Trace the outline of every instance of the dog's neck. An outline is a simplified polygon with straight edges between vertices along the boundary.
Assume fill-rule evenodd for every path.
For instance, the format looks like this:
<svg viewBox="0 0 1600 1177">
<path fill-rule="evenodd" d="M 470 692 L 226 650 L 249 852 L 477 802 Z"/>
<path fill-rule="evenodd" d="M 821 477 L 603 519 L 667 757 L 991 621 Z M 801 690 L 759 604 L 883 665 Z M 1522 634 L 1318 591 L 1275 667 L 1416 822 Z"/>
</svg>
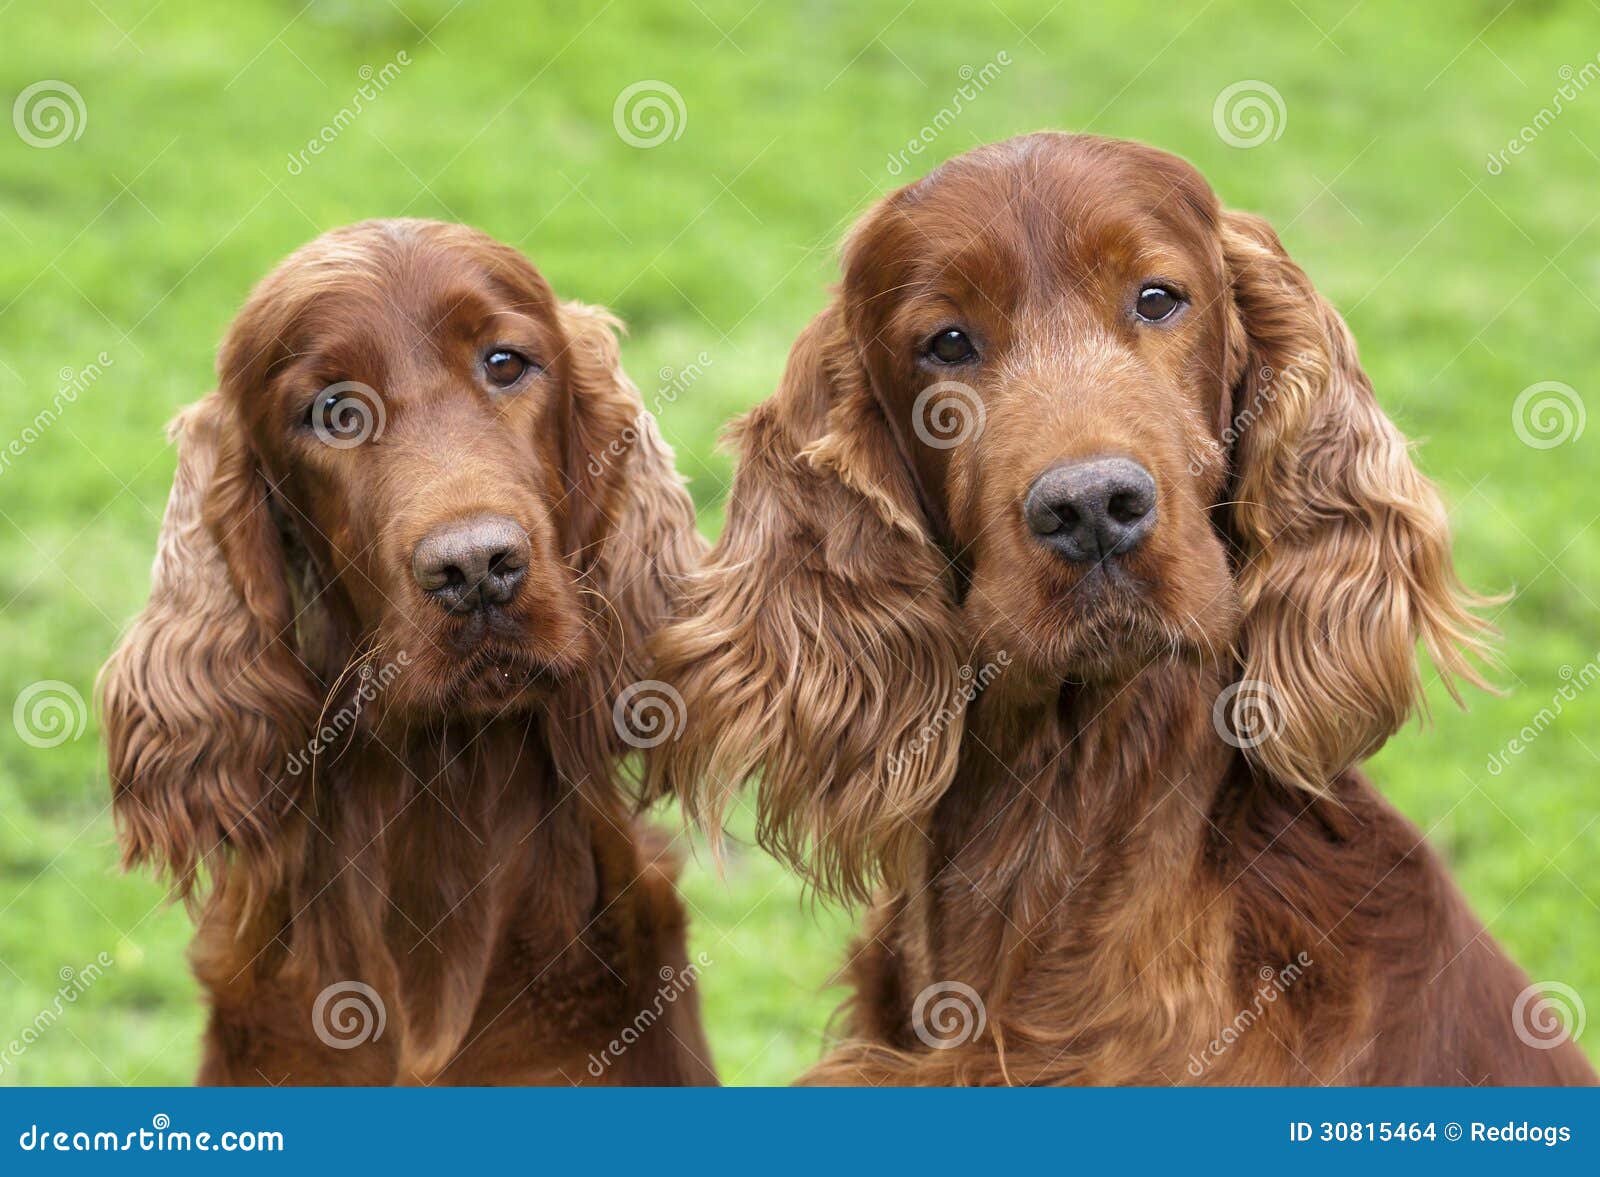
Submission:
<svg viewBox="0 0 1600 1177">
<path fill-rule="evenodd" d="M 1207 849 L 1208 817 L 1232 774 L 1244 771 L 1241 759 L 1213 729 L 1210 704 L 1225 681 L 1217 667 L 1158 662 L 1122 684 L 1068 686 L 1024 700 L 994 692 L 980 697 L 968 716 L 958 772 L 929 825 L 925 875 L 904 889 L 927 894 L 918 904 L 927 979 L 979 977 L 999 998 L 1038 955 L 1103 958 L 1107 952 L 1135 954 L 1152 934 L 1165 939 L 1185 934 L 1174 904 L 1142 911 L 1138 904 L 1159 899 L 1199 876 Z"/>
<path fill-rule="evenodd" d="M 215 966 L 196 952 L 201 978 L 215 987 L 276 978 L 312 995 L 334 982 L 358 981 L 383 996 L 403 1078 L 436 1076 L 465 1043 L 491 970 L 509 935 L 530 958 L 555 960 L 573 944 L 596 907 L 600 883 L 591 823 L 594 805 L 607 803 L 557 773 L 542 716 L 523 714 L 487 722 L 445 723 L 358 734 L 336 755 L 305 770 L 288 836 L 299 844 L 283 861 L 294 866 L 274 894 L 252 904 L 251 928 L 242 938 L 225 926 L 242 910 L 224 885 L 208 923 L 226 932 Z M 238 938 L 258 943 L 244 971 L 238 968 Z"/>
</svg>

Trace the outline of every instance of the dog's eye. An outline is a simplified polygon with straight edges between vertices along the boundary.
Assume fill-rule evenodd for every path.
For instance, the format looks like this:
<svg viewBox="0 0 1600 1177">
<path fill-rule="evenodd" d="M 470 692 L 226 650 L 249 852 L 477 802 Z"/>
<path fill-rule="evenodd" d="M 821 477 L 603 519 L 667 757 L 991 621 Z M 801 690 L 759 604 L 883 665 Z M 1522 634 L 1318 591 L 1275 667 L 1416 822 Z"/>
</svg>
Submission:
<svg viewBox="0 0 1600 1177">
<path fill-rule="evenodd" d="M 1140 291 L 1136 305 L 1136 312 L 1141 319 L 1150 322 L 1159 322 L 1173 314 L 1183 302 L 1182 297 L 1170 289 L 1159 285 L 1146 286 Z"/>
<path fill-rule="evenodd" d="M 490 382 L 500 387 L 508 387 L 516 383 L 534 365 L 522 355 L 509 349 L 497 348 L 489 352 L 484 358 L 484 368 Z"/>
<path fill-rule="evenodd" d="M 975 358 L 977 353 L 968 336 L 960 330 L 952 328 L 939 333 L 929 340 L 926 349 L 926 354 L 937 362 L 947 364 L 956 364 Z"/>
</svg>

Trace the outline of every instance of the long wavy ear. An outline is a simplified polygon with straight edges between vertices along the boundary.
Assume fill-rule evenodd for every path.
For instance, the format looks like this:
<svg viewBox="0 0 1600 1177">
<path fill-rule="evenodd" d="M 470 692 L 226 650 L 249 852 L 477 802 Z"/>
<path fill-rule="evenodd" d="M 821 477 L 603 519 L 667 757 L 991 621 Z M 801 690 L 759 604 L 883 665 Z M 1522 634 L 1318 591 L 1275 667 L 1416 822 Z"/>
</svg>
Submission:
<svg viewBox="0 0 1600 1177">
<path fill-rule="evenodd" d="M 221 864 L 218 853 L 247 864 L 253 878 L 274 872 L 274 837 L 295 796 L 287 759 L 315 716 L 315 696 L 291 646 L 292 620 L 279 540 L 267 505 L 266 486 L 217 393 L 181 413 L 169 430 L 178 443 L 179 462 L 161 531 L 148 603 L 102 671 L 99 688 L 114 805 L 126 867 L 147 863 L 170 875 L 177 895 L 193 899 L 203 866 L 215 877 Z"/>
<path fill-rule="evenodd" d="M 651 675 L 646 643 L 666 617 L 671 602 L 702 558 L 706 547 L 697 530 L 693 504 L 654 419 L 621 366 L 617 335 L 619 321 L 603 310 L 574 302 L 563 304 L 560 314 L 570 344 L 568 360 L 573 388 L 572 414 L 568 422 L 570 551 L 582 577 L 602 651 L 570 714 L 585 716 L 588 722 L 572 727 L 556 742 L 581 760 L 568 771 L 607 773 L 612 759 L 635 750 L 647 736 L 615 718 L 617 697 Z"/>
<path fill-rule="evenodd" d="M 1415 656 L 1419 637 L 1457 703 L 1456 677 L 1485 686 L 1470 657 L 1488 658 L 1488 626 L 1471 610 L 1485 602 L 1461 590 L 1452 566 L 1447 515 L 1435 487 L 1414 467 L 1407 442 L 1378 406 L 1346 325 L 1292 261 L 1265 220 L 1231 212 L 1224 217 L 1223 246 L 1233 292 L 1232 336 L 1234 472 L 1230 525 L 1242 557 L 1238 577 L 1246 610 L 1240 649 L 1250 693 L 1270 716 L 1272 735 L 1246 750 L 1265 770 L 1285 782 L 1321 791 L 1341 771 L 1377 750 L 1424 701 Z"/>
<path fill-rule="evenodd" d="M 649 772 L 653 788 L 674 790 L 713 836 L 739 784 L 759 771 L 759 838 L 827 894 L 864 899 L 877 873 L 903 879 L 912 842 L 953 773 L 962 723 L 935 723 L 960 687 L 954 588 L 948 564 L 930 539 L 912 483 L 835 306 L 814 320 L 794 346 L 780 391 L 737 423 L 731 433 L 742 455 L 729 503 L 726 530 L 685 595 L 679 619 L 656 636 L 657 671 L 682 697 L 685 719 L 682 736 L 653 750 Z"/>
</svg>

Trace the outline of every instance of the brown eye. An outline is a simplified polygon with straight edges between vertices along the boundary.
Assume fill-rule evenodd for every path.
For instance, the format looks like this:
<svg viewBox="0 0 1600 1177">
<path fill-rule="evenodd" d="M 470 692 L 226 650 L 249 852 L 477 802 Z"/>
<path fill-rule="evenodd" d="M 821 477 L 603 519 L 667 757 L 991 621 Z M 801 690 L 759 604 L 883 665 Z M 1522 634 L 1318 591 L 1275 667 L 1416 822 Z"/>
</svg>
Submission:
<svg viewBox="0 0 1600 1177">
<path fill-rule="evenodd" d="M 957 364 L 976 358 L 977 353 L 968 336 L 960 330 L 952 328 L 940 332 L 929 340 L 925 352 L 931 359 L 944 364 Z"/>
<path fill-rule="evenodd" d="M 485 371 L 490 382 L 500 387 L 508 387 L 516 383 L 533 366 L 524 356 L 512 350 L 500 348 L 490 351 L 484 358 Z"/>
<path fill-rule="evenodd" d="M 1163 286 L 1153 285 L 1144 288 L 1140 291 L 1136 305 L 1136 312 L 1141 319 L 1150 322 L 1158 322 L 1167 318 L 1175 312 L 1184 300 L 1175 292 Z"/>
</svg>

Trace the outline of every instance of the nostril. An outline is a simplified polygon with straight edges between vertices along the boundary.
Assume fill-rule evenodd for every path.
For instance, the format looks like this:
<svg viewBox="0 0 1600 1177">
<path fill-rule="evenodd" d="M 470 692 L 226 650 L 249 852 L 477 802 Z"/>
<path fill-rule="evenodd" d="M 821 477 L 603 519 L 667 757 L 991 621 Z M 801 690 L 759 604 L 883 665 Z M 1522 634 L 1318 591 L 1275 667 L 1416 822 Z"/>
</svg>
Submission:
<svg viewBox="0 0 1600 1177">
<path fill-rule="evenodd" d="M 1107 508 L 1109 516 L 1115 521 L 1124 525 L 1136 523 L 1148 513 L 1148 503 L 1145 496 L 1135 491 L 1123 491 L 1111 494 Z"/>
</svg>

